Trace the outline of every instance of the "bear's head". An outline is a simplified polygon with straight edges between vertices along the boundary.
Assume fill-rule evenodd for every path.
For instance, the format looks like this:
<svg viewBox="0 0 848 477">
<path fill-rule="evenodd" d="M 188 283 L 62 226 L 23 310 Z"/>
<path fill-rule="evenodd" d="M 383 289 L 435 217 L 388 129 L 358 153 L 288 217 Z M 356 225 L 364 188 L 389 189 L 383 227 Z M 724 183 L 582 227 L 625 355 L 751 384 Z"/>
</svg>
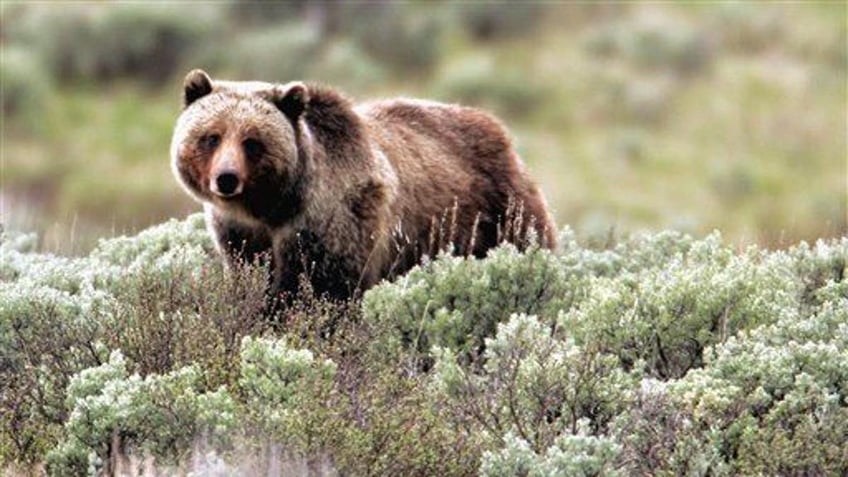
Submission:
<svg viewBox="0 0 848 477">
<path fill-rule="evenodd" d="M 183 110 L 176 124 L 171 146 L 172 170 L 183 187 L 197 200 L 233 214 L 244 215 L 271 224 L 282 224 L 300 212 L 305 176 L 305 126 L 302 119 L 309 100 L 308 89 L 303 83 L 295 82 L 283 85 L 258 82 L 213 81 L 203 70 L 193 70 L 184 79 Z"/>
</svg>

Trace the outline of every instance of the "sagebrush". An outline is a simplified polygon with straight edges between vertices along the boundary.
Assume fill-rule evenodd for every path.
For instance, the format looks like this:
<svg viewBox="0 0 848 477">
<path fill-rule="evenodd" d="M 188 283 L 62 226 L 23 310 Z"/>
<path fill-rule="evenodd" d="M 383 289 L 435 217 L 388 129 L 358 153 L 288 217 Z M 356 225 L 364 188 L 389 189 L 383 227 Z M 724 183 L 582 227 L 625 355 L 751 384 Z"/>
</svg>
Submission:
<svg viewBox="0 0 848 477">
<path fill-rule="evenodd" d="M 265 270 L 247 267 L 225 272 L 214 255 L 199 215 L 183 221 L 171 221 L 135 236 L 104 240 L 88 257 L 68 258 L 31 252 L 35 238 L 6 232 L 0 247 L 0 454 L 4 468 L 63 475 L 148 472 L 155 467 L 172 474 L 209 473 L 247 475 L 275 470 L 314 475 L 737 475 L 741 474 L 836 475 L 848 473 L 848 237 L 798 245 L 786 250 L 733 249 L 716 234 L 700 239 L 673 232 L 615 238 L 602 246 L 587 246 L 568 229 L 561 232 L 559 250 L 497 248 L 485 260 L 436 256 L 395 281 L 369 290 L 361 301 L 330 302 L 303 290 L 302 298 L 275 316 L 268 316 L 264 291 Z"/>
</svg>

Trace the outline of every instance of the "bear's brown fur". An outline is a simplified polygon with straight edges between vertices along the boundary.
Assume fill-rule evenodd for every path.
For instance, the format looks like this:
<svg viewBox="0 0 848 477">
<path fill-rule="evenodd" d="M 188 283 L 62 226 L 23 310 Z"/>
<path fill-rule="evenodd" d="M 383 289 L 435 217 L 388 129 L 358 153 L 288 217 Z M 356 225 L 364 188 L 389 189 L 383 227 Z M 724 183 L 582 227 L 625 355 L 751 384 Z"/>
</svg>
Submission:
<svg viewBox="0 0 848 477">
<path fill-rule="evenodd" d="M 532 234 L 544 248 L 555 246 L 555 229 L 544 199 L 530 178 L 500 123 L 486 113 L 466 107 L 414 100 L 396 99 L 355 105 L 334 89 L 295 82 L 282 85 L 259 82 L 212 81 L 206 73 L 196 69 L 187 75 L 184 86 L 184 109 L 177 122 L 171 148 L 173 171 L 186 190 L 204 205 L 208 225 L 220 250 L 231 260 L 271 257 L 274 292 L 295 292 L 304 273 L 317 293 L 345 299 L 383 279 L 402 274 L 422 258 L 449 246 L 454 253 L 482 257 L 499 242 L 510 241 L 523 249 Z"/>
</svg>

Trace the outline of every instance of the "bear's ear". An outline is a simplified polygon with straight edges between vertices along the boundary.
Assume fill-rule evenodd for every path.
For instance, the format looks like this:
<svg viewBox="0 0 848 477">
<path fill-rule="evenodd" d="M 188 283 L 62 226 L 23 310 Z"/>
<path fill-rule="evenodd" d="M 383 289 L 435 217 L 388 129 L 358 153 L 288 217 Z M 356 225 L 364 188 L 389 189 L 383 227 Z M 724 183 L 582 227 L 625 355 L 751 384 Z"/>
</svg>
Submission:
<svg viewBox="0 0 848 477">
<path fill-rule="evenodd" d="M 188 73 L 184 80 L 183 106 L 187 107 L 200 98 L 209 94 L 212 90 L 212 83 L 211 79 L 207 73 L 200 69 L 195 69 Z"/>
<path fill-rule="evenodd" d="M 292 82 L 287 84 L 274 87 L 271 97 L 271 100 L 281 112 L 287 116 L 291 121 L 296 121 L 304 111 L 309 101 L 309 96 L 307 86 L 301 82 Z"/>
</svg>

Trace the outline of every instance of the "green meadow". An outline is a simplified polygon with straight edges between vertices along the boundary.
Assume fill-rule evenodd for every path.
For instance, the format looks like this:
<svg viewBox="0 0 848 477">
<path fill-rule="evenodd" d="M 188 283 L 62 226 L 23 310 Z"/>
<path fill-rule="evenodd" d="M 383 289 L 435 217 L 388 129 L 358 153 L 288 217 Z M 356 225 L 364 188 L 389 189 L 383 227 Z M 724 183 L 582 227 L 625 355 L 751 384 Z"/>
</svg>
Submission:
<svg viewBox="0 0 848 477">
<path fill-rule="evenodd" d="M 2 77 L 3 81 L 2 176 L 3 221 L 8 228 L 39 231 L 43 249 L 75 254 L 89 251 L 99 237 L 131 232 L 199 208 L 178 187 L 169 170 L 169 138 L 178 113 L 181 79 L 190 68 L 203 67 L 215 77 L 277 81 L 304 79 L 330 84 L 359 99 L 405 95 L 480 106 L 497 114 L 506 123 L 533 175 L 540 182 L 560 225 L 569 225 L 586 237 L 602 237 L 609 232 L 675 229 L 702 235 L 718 228 L 731 243 L 785 246 L 800 240 L 843 235 L 846 230 L 846 7 L 839 2 L 567 4 L 563 3 L 484 4 L 460 3 L 382 5 L 270 5 L 217 2 L 202 5 L 147 6 L 136 4 L 31 5 L 6 1 L 2 7 Z"/>
</svg>

